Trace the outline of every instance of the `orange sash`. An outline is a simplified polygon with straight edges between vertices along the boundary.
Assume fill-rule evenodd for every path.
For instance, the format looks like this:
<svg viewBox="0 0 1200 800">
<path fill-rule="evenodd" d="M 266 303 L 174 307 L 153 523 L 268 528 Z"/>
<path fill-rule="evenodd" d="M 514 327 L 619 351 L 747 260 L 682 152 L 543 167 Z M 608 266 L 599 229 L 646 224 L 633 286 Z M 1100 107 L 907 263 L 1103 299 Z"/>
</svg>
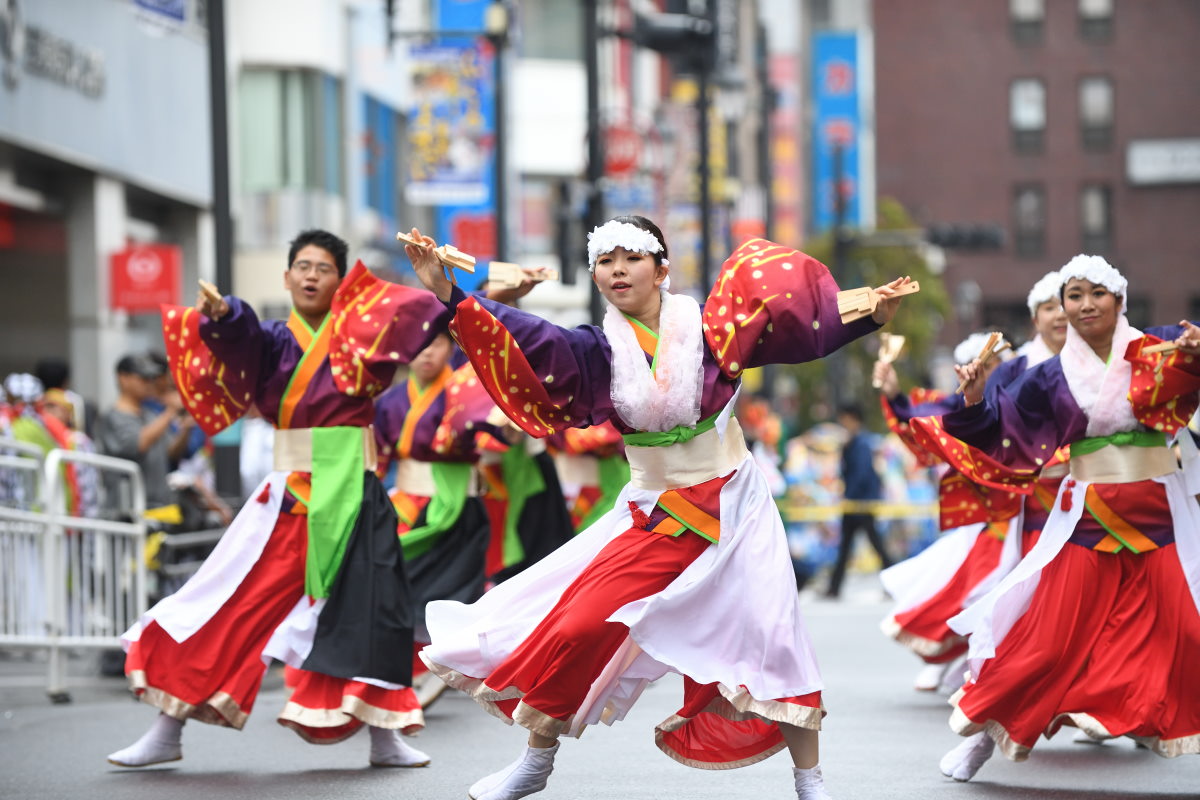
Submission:
<svg viewBox="0 0 1200 800">
<path fill-rule="evenodd" d="M 315 334 L 303 319 L 293 310 L 287 326 L 305 352 L 297 365 L 289 382 L 281 403 L 278 427 L 289 428 L 295 409 L 304 395 L 314 375 L 329 354 L 330 335 L 333 327 L 329 324 L 330 314 L 326 316 L 319 329 Z"/>
<path fill-rule="evenodd" d="M 453 372 L 447 365 L 438 376 L 423 390 L 419 389 L 415 379 L 409 378 L 407 388 L 410 407 L 406 415 L 396 447 L 397 454 L 402 458 L 410 457 L 416 427 L 422 417 L 428 410 L 432 404 L 442 393 Z"/>
</svg>

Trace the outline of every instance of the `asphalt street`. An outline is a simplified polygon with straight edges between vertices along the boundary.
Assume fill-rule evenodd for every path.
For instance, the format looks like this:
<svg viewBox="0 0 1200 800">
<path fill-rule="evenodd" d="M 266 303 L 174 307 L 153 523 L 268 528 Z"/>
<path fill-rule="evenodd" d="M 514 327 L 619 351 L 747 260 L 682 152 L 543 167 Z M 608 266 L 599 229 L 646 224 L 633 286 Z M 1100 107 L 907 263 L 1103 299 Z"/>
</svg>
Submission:
<svg viewBox="0 0 1200 800">
<path fill-rule="evenodd" d="M 273 721 L 286 696 L 277 674 L 270 675 L 246 729 L 242 733 L 191 722 L 184 730 L 184 760 L 159 767 L 128 771 L 106 764 L 105 755 L 135 740 L 152 720 L 152 708 L 130 700 L 122 679 L 96 676 L 94 655 L 78 654 L 71 662 L 71 703 L 53 706 L 44 695 L 44 663 L 39 655 L 0 654 L 0 798 L 127 798 L 131 800 L 195 800 L 227 797 L 278 800 L 301 798 L 463 800 L 470 783 L 512 761 L 523 744 L 523 730 L 500 723 L 461 694 L 448 693 L 427 714 L 427 729 L 411 742 L 433 756 L 432 766 L 414 770 L 372 769 L 367 764 L 368 738 L 364 732 L 340 745 L 313 747 Z M 1072 744 L 1070 729 L 1038 745 L 1030 760 L 1016 765 L 996 755 L 969 784 L 957 783 L 940 776 L 937 759 L 960 740 L 948 728 L 946 698 L 911 690 L 918 660 L 879 632 L 878 624 L 888 608 L 873 578 L 856 576 L 839 602 L 810 599 L 805 605 L 826 683 L 825 702 L 829 712 L 820 744 L 827 785 L 835 799 L 1061 800 L 1200 797 L 1200 758 L 1163 759 L 1121 740 L 1098 746 Z M 649 688 L 624 722 L 588 729 L 580 740 L 565 740 L 543 800 L 591 798 L 719 800 L 792 796 L 790 762 L 783 753 L 754 766 L 730 771 L 703 771 L 684 767 L 662 755 L 653 744 L 653 726 L 677 710 L 681 681 L 670 677 Z"/>
</svg>

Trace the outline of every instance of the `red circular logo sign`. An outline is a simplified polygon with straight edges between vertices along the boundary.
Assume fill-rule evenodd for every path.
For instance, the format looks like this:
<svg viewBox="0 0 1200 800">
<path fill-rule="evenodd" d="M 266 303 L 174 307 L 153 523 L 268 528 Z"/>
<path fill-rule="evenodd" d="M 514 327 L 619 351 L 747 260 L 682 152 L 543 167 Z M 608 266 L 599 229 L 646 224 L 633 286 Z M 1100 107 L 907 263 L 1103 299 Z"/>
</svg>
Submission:
<svg viewBox="0 0 1200 800">
<path fill-rule="evenodd" d="M 641 148 L 641 139 L 636 130 L 631 127 L 620 125 L 614 125 L 607 128 L 604 139 L 605 155 L 605 173 L 609 175 L 622 176 L 634 172 L 640 162 Z"/>
</svg>

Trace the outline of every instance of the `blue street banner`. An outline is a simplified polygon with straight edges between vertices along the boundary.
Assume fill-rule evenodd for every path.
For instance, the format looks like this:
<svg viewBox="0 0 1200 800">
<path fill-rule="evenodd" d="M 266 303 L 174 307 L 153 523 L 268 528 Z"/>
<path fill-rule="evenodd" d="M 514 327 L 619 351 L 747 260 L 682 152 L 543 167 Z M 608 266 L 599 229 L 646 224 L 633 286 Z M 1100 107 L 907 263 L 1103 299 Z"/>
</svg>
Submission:
<svg viewBox="0 0 1200 800">
<path fill-rule="evenodd" d="M 813 43 L 812 88 L 814 115 L 812 138 L 812 226 L 815 233 L 827 231 L 835 225 L 837 193 L 841 193 L 845 202 L 844 225 L 858 228 L 862 223 L 860 164 L 862 125 L 860 110 L 860 67 L 858 35 L 847 32 L 820 32 L 815 35 Z M 836 185 L 837 180 L 839 149 L 840 153 L 840 186 Z"/>
<path fill-rule="evenodd" d="M 463 288 L 475 288 L 487 275 L 487 265 L 495 256 L 497 238 L 495 206 L 495 153 L 496 139 L 495 96 L 498 62 L 493 44 L 483 36 L 485 13 L 491 0 L 435 0 L 434 30 L 457 31 L 479 31 L 479 37 L 442 37 L 429 46 L 413 48 L 415 101 L 409 122 L 411 162 L 405 191 L 408 202 L 436 206 L 434 238 L 440 243 L 449 243 L 476 258 L 476 273 L 456 275 Z"/>
</svg>

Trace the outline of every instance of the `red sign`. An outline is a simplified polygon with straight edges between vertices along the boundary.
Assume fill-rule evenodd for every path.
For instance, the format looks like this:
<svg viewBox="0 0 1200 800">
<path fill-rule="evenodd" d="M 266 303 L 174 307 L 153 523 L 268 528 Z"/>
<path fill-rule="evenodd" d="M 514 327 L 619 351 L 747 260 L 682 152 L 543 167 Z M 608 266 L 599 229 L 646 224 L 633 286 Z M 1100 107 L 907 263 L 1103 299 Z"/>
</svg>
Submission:
<svg viewBox="0 0 1200 800">
<path fill-rule="evenodd" d="M 605 174 L 612 176 L 624 176 L 633 173 L 637 168 L 640 158 L 642 141 L 636 130 L 631 127 L 620 125 L 611 125 L 604 131 L 605 165 Z"/>
<path fill-rule="evenodd" d="M 153 244 L 133 246 L 117 252 L 110 257 L 110 268 L 111 308 L 133 312 L 157 312 L 161 303 L 178 303 L 181 291 L 181 249 L 175 245 Z"/>
<path fill-rule="evenodd" d="M 495 257 L 496 247 L 496 221 L 493 213 L 456 213 L 450 223 L 450 242 L 459 250 L 474 256 L 478 260 L 489 260 Z"/>
</svg>

